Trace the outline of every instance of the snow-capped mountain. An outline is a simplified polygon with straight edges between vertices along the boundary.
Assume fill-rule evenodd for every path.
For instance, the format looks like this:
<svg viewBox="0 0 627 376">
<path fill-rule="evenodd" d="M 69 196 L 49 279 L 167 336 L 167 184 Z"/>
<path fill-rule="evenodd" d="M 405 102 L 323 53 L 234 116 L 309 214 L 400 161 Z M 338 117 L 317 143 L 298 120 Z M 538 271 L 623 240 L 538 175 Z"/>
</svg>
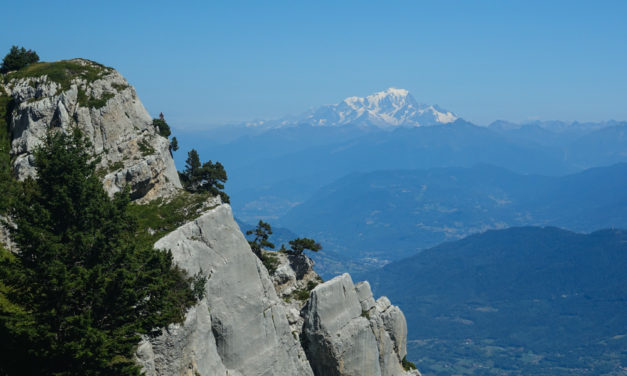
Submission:
<svg viewBox="0 0 627 376">
<path fill-rule="evenodd" d="M 246 124 L 250 126 L 279 127 L 302 124 L 307 124 L 315 126 L 339 126 L 346 125 L 390 127 L 401 126 L 429 126 L 454 122 L 458 117 L 453 113 L 437 106 L 418 103 L 410 93 L 404 89 L 390 88 L 365 97 L 349 97 L 338 104 L 322 106 L 306 112 L 299 116 L 286 118 L 270 121 L 260 121 Z"/>
</svg>

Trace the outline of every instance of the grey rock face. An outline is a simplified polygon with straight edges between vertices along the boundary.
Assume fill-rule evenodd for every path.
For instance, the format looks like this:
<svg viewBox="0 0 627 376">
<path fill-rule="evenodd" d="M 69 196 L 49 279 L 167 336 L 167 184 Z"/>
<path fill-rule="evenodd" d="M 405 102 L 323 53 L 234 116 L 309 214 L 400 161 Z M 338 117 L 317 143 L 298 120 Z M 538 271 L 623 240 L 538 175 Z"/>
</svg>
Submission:
<svg viewBox="0 0 627 376">
<path fill-rule="evenodd" d="M 108 194 L 114 194 L 130 184 L 132 198 L 146 201 L 161 196 L 166 196 L 181 186 L 174 163 L 169 151 L 169 141 L 157 134 L 151 118 L 136 95 L 135 89 L 114 69 L 103 67 L 87 60 L 75 59 L 70 62 L 100 70 L 100 74 L 97 79 L 88 81 L 85 77 L 77 75 L 66 88 L 44 76 L 14 79 L 1 86 L 6 93 L 11 96 L 15 104 L 10 125 L 12 135 L 11 150 L 14 173 L 21 179 L 34 175 L 32 152 L 49 129 L 56 128 L 66 131 L 75 126 L 79 127 L 93 143 L 95 153 L 101 157 L 100 167 L 104 174 L 103 182 Z"/>
<path fill-rule="evenodd" d="M 306 352 L 315 375 L 378 375 L 385 376 L 408 375 L 402 368 L 400 354 L 405 355 L 406 339 L 403 335 L 407 331 L 404 317 L 398 308 L 389 304 L 389 300 L 383 296 L 375 303 L 368 283 L 364 282 L 354 285 L 348 274 L 344 274 L 316 287 L 312 292 L 308 303 L 304 311 L 305 317 L 303 331 Z"/>
<path fill-rule="evenodd" d="M 201 270 L 208 275 L 205 299 L 188 314 L 184 325 L 170 327 L 161 337 L 144 341 L 138 354 L 138 360 L 148 375 L 185 375 L 192 371 L 202 375 L 234 375 L 250 376 L 291 375 L 314 375 L 303 354 L 300 344 L 291 333 L 286 310 L 277 296 L 266 270 L 254 254 L 233 219 L 229 205 L 222 205 L 210 210 L 194 221 L 184 225 L 157 242 L 155 247 L 171 250 L 176 263 L 193 275 Z"/>
</svg>

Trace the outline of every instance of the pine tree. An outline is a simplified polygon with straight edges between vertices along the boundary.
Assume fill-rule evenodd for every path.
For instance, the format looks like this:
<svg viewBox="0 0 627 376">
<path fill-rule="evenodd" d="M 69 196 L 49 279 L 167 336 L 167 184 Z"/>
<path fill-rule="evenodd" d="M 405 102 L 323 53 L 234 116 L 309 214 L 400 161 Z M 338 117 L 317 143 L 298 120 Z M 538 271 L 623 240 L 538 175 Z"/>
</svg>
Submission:
<svg viewBox="0 0 627 376">
<path fill-rule="evenodd" d="M 263 260 L 261 252 L 262 248 L 267 248 L 272 249 L 276 246 L 268 240 L 270 235 L 272 234 L 272 230 L 270 224 L 259 220 L 257 227 L 253 230 L 249 230 L 245 233 L 248 235 L 255 235 L 254 239 L 248 242 L 250 246 L 253 253 Z"/>
<path fill-rule="evenodd" d="M 0 332 L 3 336 L 0 352 L 0 374 L 77 375 L 139 375 L 139 370 L 132 359 L 140 334 L 157 333 L 159 327 L 182 320 L 186 311 L 198 298 L 193 291 L 201 291 L 192 283 L 205 284 L 202 278 L 192 279 L 173 264 L 171 252 L 138 246 L 134 240 L 135 222 L 127 213 L 128 194 L 118 194 L 112 199 L 108 197 L 95 173 L 97 161 L 92 158 L 89 143 L 79 130 L 74 130 L 69 136 L 59 132 L 49 134 L 34 154 L 37 177 L 21 184 L 19 195 L 10 213 L 16 225 L 10 236 L 17 245 L 18 252 L 2 260 L 0 280 L 5 287 L 4 294 L 9 303 L 0 306 Z"/>
<path fill-rule="evenodd" d="M 23 47 L 19 48 L 16 46 L 12 46 L 11 50 L 4 58 L 2 64 L 0 68 L 0 73 L 4 73 L 15 70 L 18 70 L 28 65 L 39 61 L 39 57 L 36 52 L 31 50 L 27 50 Z"/>
<path fill-rule="evenodd" d="M 179 174 L 183 186 L 190 192 L 195 192 L 206 191 L 214 195 L 219 195 L 223 202 L 229 203 L 230 197 L 223 191 L 225 182 L 227 181 L 227 175 L 223 165 L 219 162 L 214 163 L 210 161 L 201 164 L 199 156 L 196 150 L 192 149 L 188 154 L 186 162 L 185 170 Z"/>
<path fill-rule="evenodd" d="M 298 255 L 303 254 L 304 250 L 308 249 L 312 251 L 316 252 L 322 249 L 322 246 L 314 240 L 309 238 L 299 238 L 289 241 L 290 247 L 290 253 Z"/>
</svg>

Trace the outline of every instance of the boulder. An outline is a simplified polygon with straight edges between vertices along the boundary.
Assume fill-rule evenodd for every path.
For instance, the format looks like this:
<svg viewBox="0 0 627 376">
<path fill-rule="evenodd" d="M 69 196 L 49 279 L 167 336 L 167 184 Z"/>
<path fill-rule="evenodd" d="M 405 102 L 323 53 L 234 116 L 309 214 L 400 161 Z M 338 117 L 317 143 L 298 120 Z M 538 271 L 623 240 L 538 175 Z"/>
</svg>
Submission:
<svg viewBox="0 0 627 376">
<path fill-rule="evenodd" d="M 343 274 L 314 288 L 307 305 L 303 311 L 304 317 L 303 334 L 305 350 L 315 375 L 372 375 L 389 376 L 410 375 L 415 373 L 404 371 L 400 362 L 406 353 L 406 326 L 405 319 L 398 307 L 392 306 L 384 296 L 375 302 L 369 285 L 366 281 L 354 285 L 349 274 Z"/>
</svg>

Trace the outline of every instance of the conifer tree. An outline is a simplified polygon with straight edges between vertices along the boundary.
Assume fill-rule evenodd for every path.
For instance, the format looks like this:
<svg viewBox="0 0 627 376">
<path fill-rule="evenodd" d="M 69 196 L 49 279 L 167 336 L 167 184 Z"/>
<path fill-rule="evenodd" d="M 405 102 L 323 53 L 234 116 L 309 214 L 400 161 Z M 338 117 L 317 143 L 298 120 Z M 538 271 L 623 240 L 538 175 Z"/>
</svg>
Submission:
<svg viewBox="0 0 627 376">
<path fill-rule="evenodd" d="M 254 239 L 248 242 L 250 246 L 253 253 L 263 260 L 261 252 L 262 248 L 267 248 L 272 249 L 276 246 L 268 240 L 270 235 L 272 235 L 272 230 L 270 224 L 259 220 L 257 227 L 253 230 L 249 230 L 245 233 L 248 235 L 255 235 Z"/>
<path fill-rule="evenodd" d="M 290 253 L 297 255 L 303 254 L 304 250 L 308 249 L 312 251 L 316 252 L 322 249 L 322 246 L 314 240 L 309 238 L 299 238 L 289 241 L 290 247 Z"/>
<path fill-rule="evenodd" d="M 196 150 L 192 149 L 188 154 L 186 162 L 185 170 L 179 174 L 183 186 L 190 192 L 196 192 L 207 191 L 214 195 L 219 195 L 223 202 L 229 203 L 230 197 L 223 191 L 225 182 L 227 181 L 227 175 L 223 165 L 219 162 L 213 163 L 211 160 L 202 164 Z"/>
<path fill-rule="evenodd" d="M 49 134 L 34 154 L 37 177 L 21 184 L 19 196 L 10 212 L 16 226 L 10 234 L 18 249 L 15 254 L 4 258 L 0 267 L 0 281 L 5 288 L 4 297 L 9 302 L 0 306 L 0 332 L 3 336 L 0 348 L 0 375 L 27 374 L 52 375 L 139 375 L 140 371 L 133 361 L 133 354 L 141 334 L 153 334 L 169 323 L 182 321 L 186 311 L 199 297 L 194 294 L 194 280 L 173 264 L 171 252 L 138 246 L 134 240 L 135 222 L 127 213 L 128 194 L 117 194 L 113 199 L 109 198 L 95 172 L 97 160 L 93 160 L 89 143 L 78 129 L 68 135 L 58 132 Z M 196 282 L 205 284 L 202 278 Z"/>
<path fill-rule="evenodd" d="M 4 73 L 15 70 L 18 70 L 27 66 L 28 65 L 39 61 L 39 57 L 36 52 L 31 50 L 27 50 L 23 47 L 20 48 L 14 45 L 11 49 L 9 53 L 5 56 L 0 67 L 0 73 Z"/>
</svg>

